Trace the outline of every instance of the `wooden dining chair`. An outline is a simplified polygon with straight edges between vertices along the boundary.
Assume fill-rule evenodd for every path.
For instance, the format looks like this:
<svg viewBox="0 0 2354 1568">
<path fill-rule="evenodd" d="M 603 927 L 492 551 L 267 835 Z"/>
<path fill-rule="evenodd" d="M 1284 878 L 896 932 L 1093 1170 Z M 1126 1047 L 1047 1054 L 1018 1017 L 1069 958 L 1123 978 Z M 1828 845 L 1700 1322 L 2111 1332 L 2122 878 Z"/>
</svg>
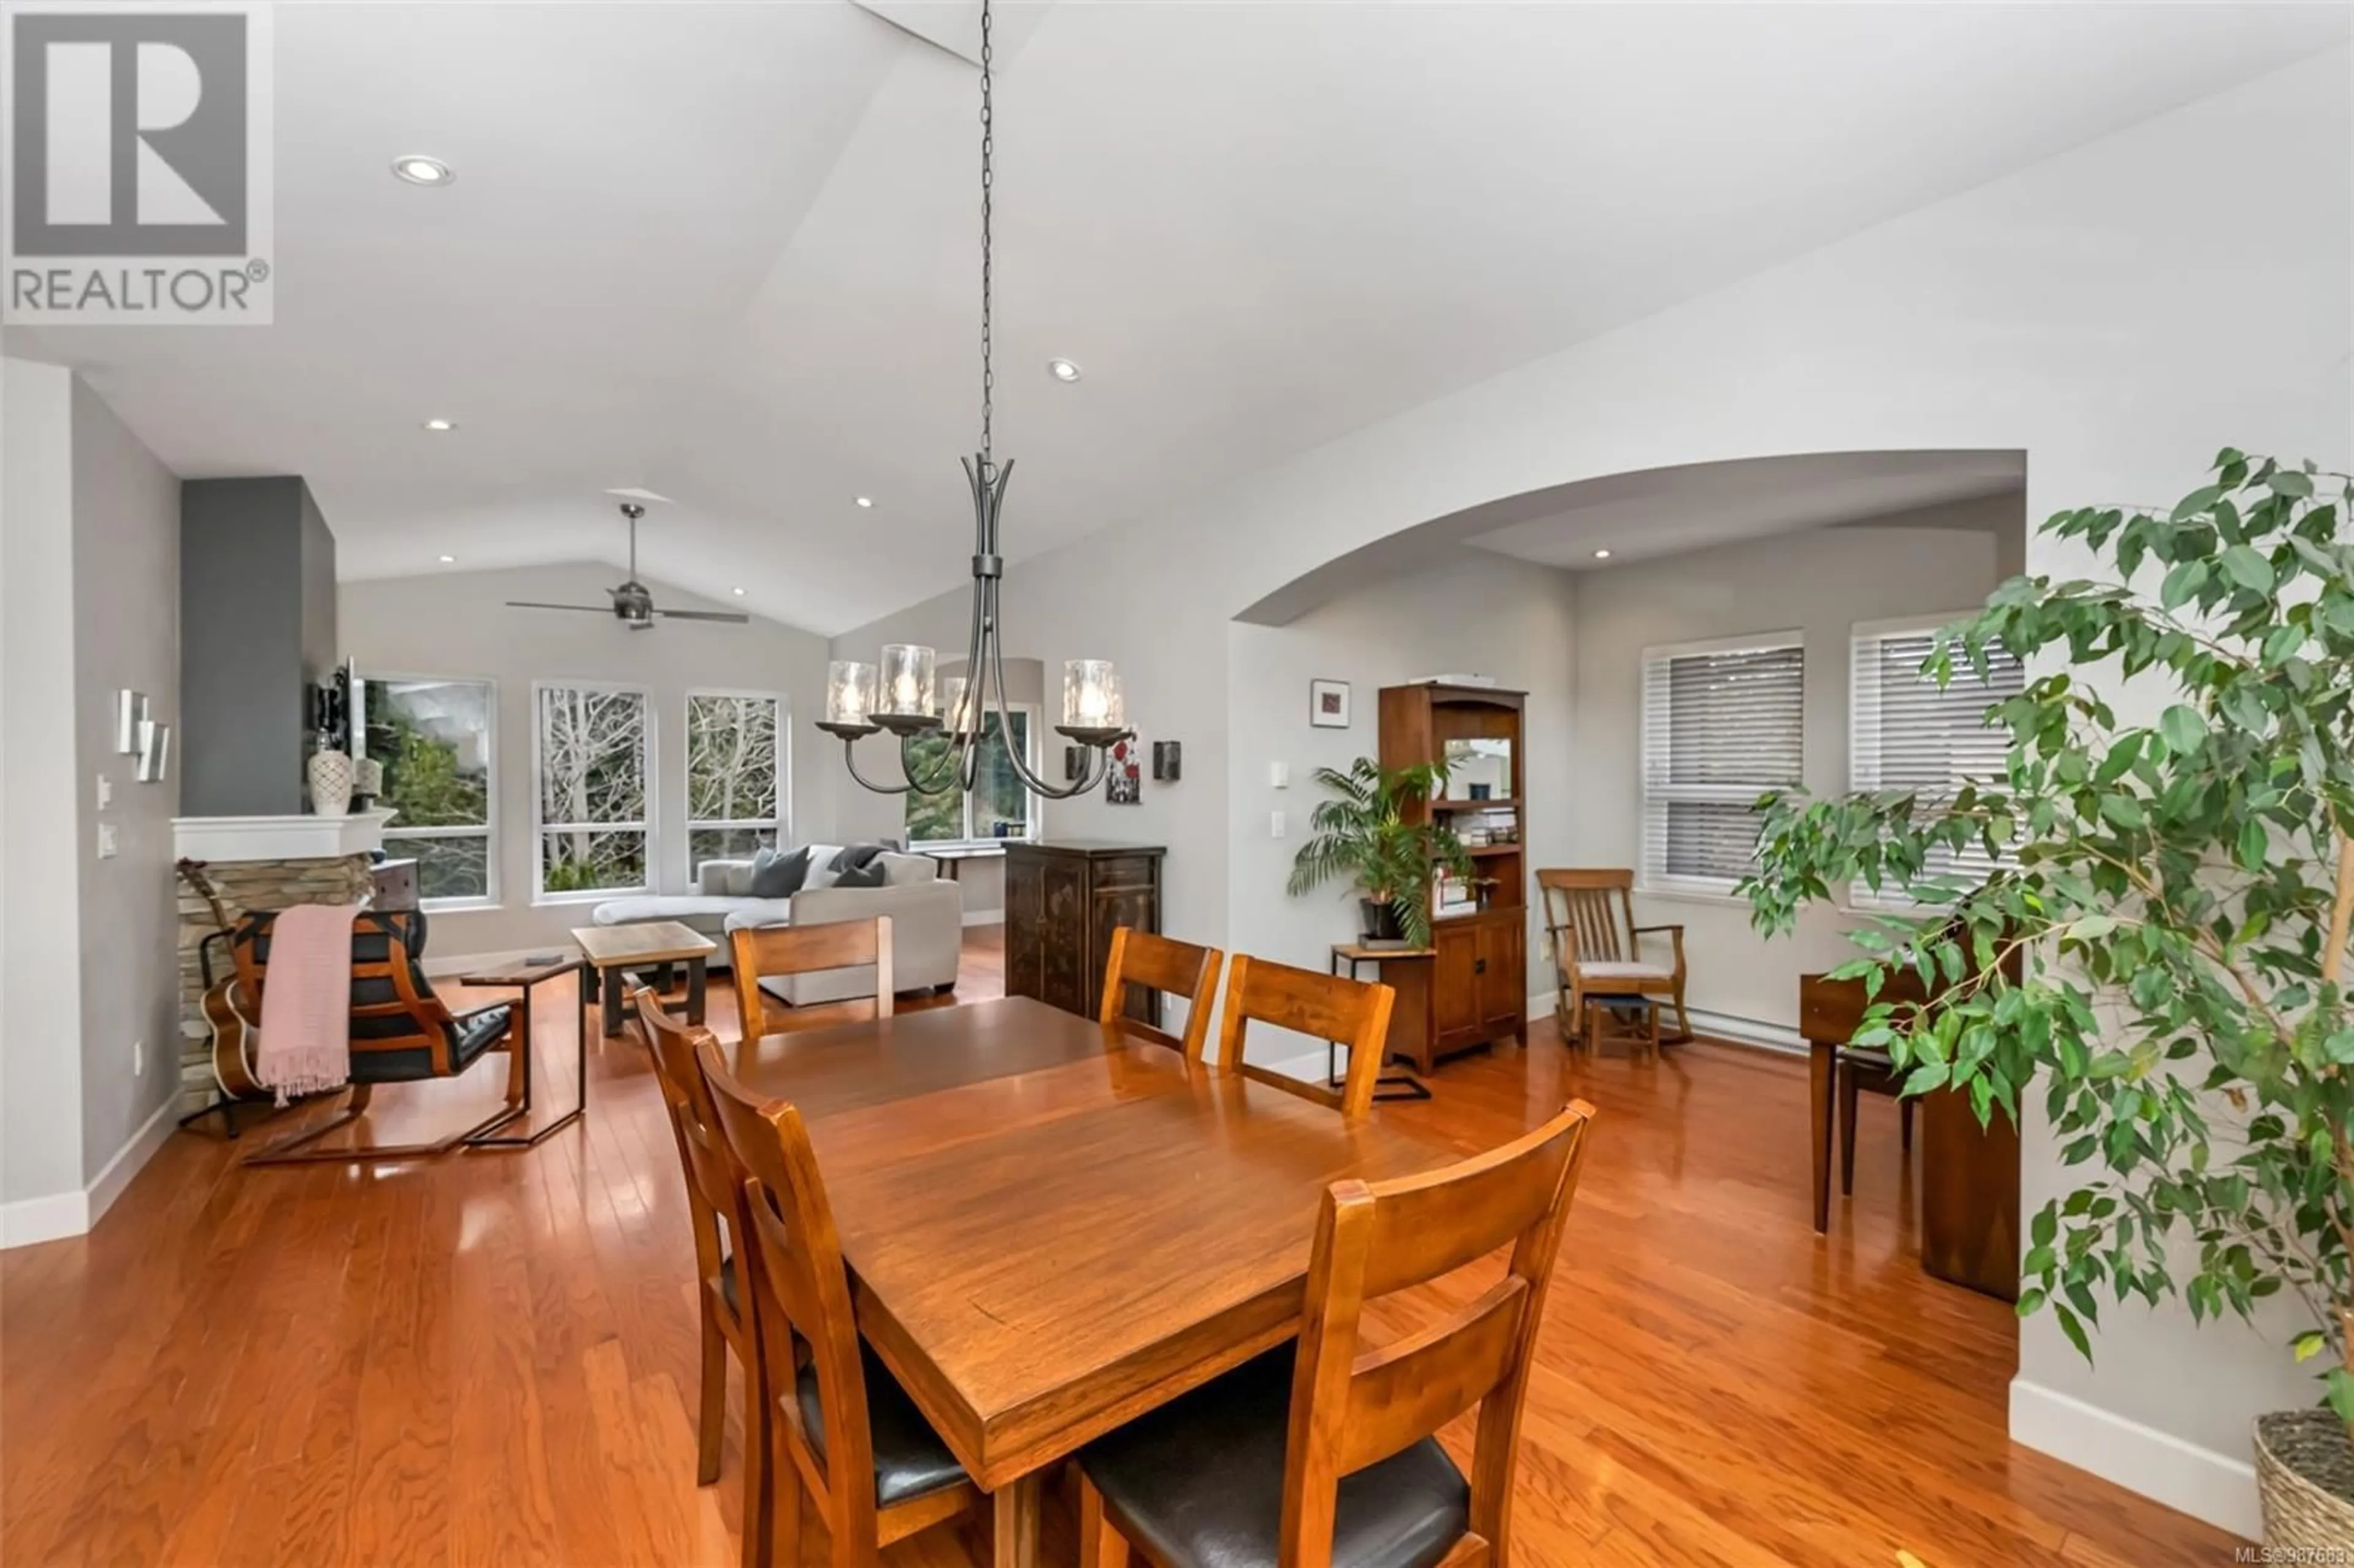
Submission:
<svg viewBox="0 0 2354 1568">
<path fill-rule="evenodd" d="M 646 1035 L 684 1176 L 697 1267 L 701 1351 L 697 1484 L 711 1485 L 719 1478 L 725 1424 L 727 1357 L 734 1353 L 744 1385 L 745 1568 L 759 1568 L 759 1534 L 749 1527 L 758 1511 L 768 1455 L 765 1402 L 759 1397 L 758 1364 L 747 1287 L 737 1257 L 744 1235 L 743 1175 L 717 1122 L 717 1110 L 695 1054 L 697 1044 L 714 1036 L 664 1011 L 652 988 L 640 988 L 632 999 Z"/>
<path fill-rule="evenodd" d="M 804 1492 L 814 1501 L 830 1538 L 832 1568 L 874 1568 L 882 1548 L 979 1505 L 982 1496 L 892 1373 L 859 1339 L 838 1236 L 812 1149 L 798 1109 L 784 1101 L 760 1099 L 732 1078 L 716 1042 L 705 1039 L 697 1054 L 728 1144 L 745 1174 L 746 1244 L 767 1406 L 769 1492 L 763 1508 L 746 1526 L 772 1542 L 777 1568 L 800 1563 L 801 1504 Z"/>
<path fill-rule="evenodd" d="M 1564 1044 L 1595 1053 L 1599 1042 L 1600 1012 L 1613 1003 L 1638 1003 L 1645 1015 L 1641 1043 L 1655 1054 L 1661 1041 L 1658 1014 L 1661 1001 L 1672 1001 L 1677 1016 L 1677 1041 L 1692 1038 L 1685 1001 L 1686 971 L 1682 924 L 1635 925 L 1631 895 L 1635 874 L 1629 868 L 1542 868 L 1536 873 L 1556 966 L 1556 1019 Z M 1640 947 L 1646 936 L 1670 938 L 1669 962 L 1645 957 Z"/>
<path fill-rule="evenodd" d="M 1189 944 L 1126 926 L 1113 931 L 1098 1020 L 1107 1026 L 1117 1024 L 1128 1033 L 1181 1051 L 1189 1062 L 1199 1063 L 1204 1058 L 1219 969 L 1224 955 L 1220 949 Z M 1189 1005 L 1182 1039 L 1127 1014 L 1131 987 L 1183 998 Z"/>
<path fill-rule="evenodd" d="M 1396 995 L 1392 987 L 1303 969 L 1238 953 L 1231 961 L 1221 1024 L 1220 1064 L 1225 1069 L 1340 1109 L 1349 1120 L 1363 1119 L 1371 1111 Z M 1245 1053 L 1247 1023 L 1253 1020 L 1345 1046 L 1351 1054 L 1343 1087 L 1337 1092 L 1320 1081 L 1299 1079 L 1248 1063 Z"/>
<path fill-rule="evenodd" d="M 1549 1278 L 1585 1150 L 1593 1107 L 1575 1101 L 1547 1123 L 1507 1146 L 1433 1173 L 1372 1184 L 1346 1180 L 1327 1189 L 1318 1221 L 1298 1343 L 1267 1354 L 1102 1438 L 1080 1453 L 1082 1568 L 1127 1568 L 1132 1546 L 1160 1568 L 1349 1568 L 1372 1563 L 1502 1567 L 1511 1562 L 1511 1507 L 1520 1425 Z M 1435 1326 L 1370 1347 L 1360 1331 L 1365 1302 L 1458 1271 L 1509 1244 L 1512 1250 L 1502 1277 Z M 1475 1404 L 1479 1412 L 1469 1481 L 1433 1435 Z"/>
<path fill-rule="evenodd" d="M 892 917 L 882 915 L 874 918 L 807 926 L 782 926 L 739 928 L 730 933 L 731 974 L 737 999 L 743 1040 L 754 1040 L 769 1033 L 774 1012 L 759 981 L 768 977 L 868 966 L 875 969 L 875 1016 L 879 1019 L 893 1015 Z"/>
</svg>

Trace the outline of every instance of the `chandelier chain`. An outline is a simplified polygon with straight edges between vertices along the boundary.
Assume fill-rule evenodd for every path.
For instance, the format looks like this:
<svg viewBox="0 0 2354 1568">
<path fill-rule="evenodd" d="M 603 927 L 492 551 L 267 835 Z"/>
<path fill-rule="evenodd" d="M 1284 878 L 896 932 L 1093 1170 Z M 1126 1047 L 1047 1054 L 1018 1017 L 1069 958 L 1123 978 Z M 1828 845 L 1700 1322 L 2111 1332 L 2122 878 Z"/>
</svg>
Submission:
<svg viewBox="0 0 2354 1568">
<path fill-rule="evenodd" d="M 993 139 L 993 19 L 989 0 L 982 0 L 981 56 L 981 312 L 982 405 L 981 458 L 985 480 L 989 475 L 992 460 L 993 387 L 993 259 L 992 236 Z"/>
</svg>

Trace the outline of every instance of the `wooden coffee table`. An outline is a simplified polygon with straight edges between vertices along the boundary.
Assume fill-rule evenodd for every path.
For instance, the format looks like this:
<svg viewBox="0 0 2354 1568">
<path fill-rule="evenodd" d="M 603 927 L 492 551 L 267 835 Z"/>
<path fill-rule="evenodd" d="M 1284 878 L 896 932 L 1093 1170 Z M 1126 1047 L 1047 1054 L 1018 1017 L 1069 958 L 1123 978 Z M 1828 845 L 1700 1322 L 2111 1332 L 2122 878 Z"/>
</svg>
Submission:
<svg viewBox="0 0 2354 1568">
<path fill-rule="evenodd" d="M 717 944 L 679 922 L 663 921 L 576 928 L 570 933 L 600 981 L 604 1034 L 620 1034 L 624 1017 L 625 989 L 629 971 L 684 963 L 687 971 L 687 1014 L 689 1022 L 700 1024 L 705 1017 L 707 959 L 717 950 Z"/>
</svg>

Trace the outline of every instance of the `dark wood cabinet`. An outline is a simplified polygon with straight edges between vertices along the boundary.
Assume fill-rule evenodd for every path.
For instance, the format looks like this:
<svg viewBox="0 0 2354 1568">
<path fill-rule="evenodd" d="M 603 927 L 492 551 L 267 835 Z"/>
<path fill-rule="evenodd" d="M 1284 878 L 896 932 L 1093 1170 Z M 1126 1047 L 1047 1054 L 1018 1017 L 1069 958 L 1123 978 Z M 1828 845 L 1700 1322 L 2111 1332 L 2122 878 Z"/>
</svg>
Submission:
<svg viewBox="0 0 2354 1568">
<path fill-rule="evenodd" d="M 1438 814 L 1466 832 L 1476 823 L 1486 841 L 1472 847 L 1479 907 L 1432 919 L 1432 958 L 1424 1019 L 1414 1033 L 1425 1044 L 1420 1065 L 1426 1072 L 1439 1058 L 1506 1038 L 1524 1037 L 1528 991 L 1526 942 L 1524 694 L 1510 690 L 1426 683 L 1386 688 L 1380 693 L 1380 762 L 1389 768 L 1469 755 L 1486 771 L 1476 796 L 1466 790 L 1412 810 L 1419 820 Z"/>
<path fill-rule="evenodd" d="M 1009 842 L 1005 863 L 1005 993 L 1030 997 L 1085 1016 L 1094 1016 L 1099 1002 L 1112 931 L 1122 926 L 1159 933 L 1163 847 L 1095 841 Z M 1130 1014 L 1158 1027 L 1159 994 L 1130 987 Z"/>
</svg>

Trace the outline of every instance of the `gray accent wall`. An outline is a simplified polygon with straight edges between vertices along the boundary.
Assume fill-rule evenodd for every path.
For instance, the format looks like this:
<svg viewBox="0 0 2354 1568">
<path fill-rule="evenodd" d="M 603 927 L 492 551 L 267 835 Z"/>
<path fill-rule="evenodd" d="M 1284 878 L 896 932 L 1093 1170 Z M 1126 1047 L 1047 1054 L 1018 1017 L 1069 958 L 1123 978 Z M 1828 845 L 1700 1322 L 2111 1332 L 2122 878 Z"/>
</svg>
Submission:
<svg viewBox="0 0 2354 1568">
<path fill-rule="evenodd" d="M 303 773 L 307 754 L 305 686 L 336 663 L 334 547 L 332 535 L 301 477 L 187 481 L 180 487 L 182 694 L 186 726 L 183 803 L 187 815 L 294 814 L 305 809 Z"/>
<path fill-rule="evenodd" d="M 73 734 L 80 824 L 79 926 L 80 934 L 81 1182 L 91 1184 L 178 1091 L 181 1048 L 177 907 L 173 819 L 178 812 L 183 715 L 179 693 L 180 482 L 121 421 L 98 394 L 77 378 L 72 387 Z M 164 779 L 139 783 L 135 758 L 116 750 L 112 694 L 123 688 L 145 694 L 155 721 L 173 727 Z M 100 861 L 92 848 L 101 823 L 115 832 L 116 854 Z M 111 803 L 99 810 L 96 780 L 109 780 Z"/>
</svg>

